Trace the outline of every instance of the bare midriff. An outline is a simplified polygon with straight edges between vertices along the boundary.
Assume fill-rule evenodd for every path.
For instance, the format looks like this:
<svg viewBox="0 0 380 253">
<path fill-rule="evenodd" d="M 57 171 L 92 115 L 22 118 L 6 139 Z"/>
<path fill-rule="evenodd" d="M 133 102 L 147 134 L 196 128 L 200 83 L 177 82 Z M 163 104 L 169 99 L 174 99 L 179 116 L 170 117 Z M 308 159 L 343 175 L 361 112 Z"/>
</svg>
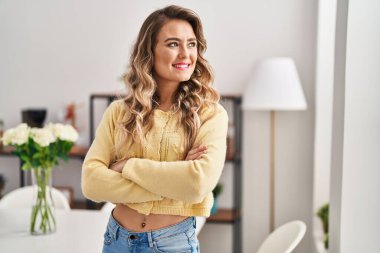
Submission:
<svg viewBox="0 0 380 253">
<path fill-rule="evenodd" d="M 123 227 L 130 231 L 139 232 L 144 232 L 164 228 L 178 223 L 184 220 L 189 217 L 177 215 L 155 214 L 144 215 L 139 213 L 135 210 L 125 205 L 121 204 L 117 204 L 112 214 L 114 219 Z"/>
</svg>

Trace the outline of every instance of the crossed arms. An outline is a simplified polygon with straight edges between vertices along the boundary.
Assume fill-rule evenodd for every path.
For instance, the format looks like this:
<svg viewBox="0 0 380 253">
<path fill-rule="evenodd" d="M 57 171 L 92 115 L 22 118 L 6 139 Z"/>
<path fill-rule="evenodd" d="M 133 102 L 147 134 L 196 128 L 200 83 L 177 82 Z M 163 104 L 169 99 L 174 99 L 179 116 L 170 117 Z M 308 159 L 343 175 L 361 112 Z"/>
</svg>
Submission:
<svg viewBox="0 0 380 253">
<path fill-rule="evenodd" d="M 228 123 L 228 117 L 226 111 L 220 106 L 216 113 L 202 124 L 195 139 L 195 145 L 203 144 L 201 146 L 194 146 L 188 153 L 185 160 L 169 162 L 163 161 L 156 161 L 140 158 L 130 158 L 115 164 L 110 164 L 112 159 L 111 149 L 114 145 L 113 139 L 117 114 L 116 102 L 114 102 L 107 108 L 97 129 L 95 138 L 87 154 L 82 167 L 82 190 L 85 197 L 97 202 L 106 201 L 114 203 L 138 203 L 161 200 L 167 198 L 178 200 L 190 203 L 199 203 L 210 193 L 217 183 L 223 168 L 226 150 L 226 139 Z"/>
</svg>

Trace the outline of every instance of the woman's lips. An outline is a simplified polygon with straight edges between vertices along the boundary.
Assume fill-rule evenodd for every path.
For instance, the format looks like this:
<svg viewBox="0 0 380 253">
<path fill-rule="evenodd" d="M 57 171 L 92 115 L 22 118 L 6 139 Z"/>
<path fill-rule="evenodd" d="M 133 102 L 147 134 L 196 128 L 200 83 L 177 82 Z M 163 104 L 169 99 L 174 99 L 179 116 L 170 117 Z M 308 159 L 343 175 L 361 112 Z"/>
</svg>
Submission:
<svg viewBox="0 0 380 253">
<path fill-rule="evenodd" d="M 185 63 L 179 63 L 171 65 L 176 69 L 179 70 L 185 70 L 189 69 L 190 65 L 191 64 Z"/>
</svg>

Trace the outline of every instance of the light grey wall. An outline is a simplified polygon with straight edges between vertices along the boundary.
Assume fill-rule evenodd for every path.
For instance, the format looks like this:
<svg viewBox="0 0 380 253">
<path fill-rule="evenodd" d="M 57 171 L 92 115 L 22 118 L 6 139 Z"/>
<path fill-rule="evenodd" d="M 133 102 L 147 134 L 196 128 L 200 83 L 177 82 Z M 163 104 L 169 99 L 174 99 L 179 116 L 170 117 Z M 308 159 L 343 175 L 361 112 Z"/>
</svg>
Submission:
<svg viewBox="0 0 380 253">
<path fill-rule="evenodd" d="M 329 198 L 329 191 L 331 159 L 331 142 L 332 120 L 332 115 L 334 64 L 335 28 L 336 14 L 336 1 L 326 0 L 319 1 L 318 26 L 318 40 L 316 80 L 316 100 L 315 139 L 314 162 L 314 209 L 315 211 L 322 205 L 328 202 Z"/>
<path fill-rule="evenodd" d="M 332 124 L 334 71 L 335 28 L 336 24 L 336 0 L 320 0 L 318 3 L 318 24 L 317 47 L 316 69 L 315 102 L 315 132 L 314 155 L 314 174 L 313 211 L 315 214 L 321 206 L 329 202 L 330 198 L 330 184 L 331 160 Z M 312 229 L 315 240 L 315 250 L 322 252 L 324 248 L 323 243 L 323 230 L 321 220 L 315 215 Z"/>
<path fill-rule="evenodd" d="M 331 252 L 340 253 L 341 235 L 340 223 L 341 207 L 341 191 L 342 187 L 343 165 L 344 124 L 345 85 L 346 57 L 347 21 L 348 15 L 348 0 L 337 0 L 337 6 L 336 25 L 334 73 L 333 115 L 332 144 L 332 151 L 330 187 L 329 228 L 329 248 Z"/>
<path fill-rule="evenodd" d="M 85 143 L 88 137 L 88 102 L 90 93 L 115 91 L 124 88 L 118 78 L 125 69 L 130 48 L 142 22 L 153 9 L 174 3 L 194 9 L 202 17 L 209 48 L 206 56 L 214 67 L 216 74 L 215 86 L 223 93 L 240 93 L 248 79 L 254 62 L 264 57 L 281 56 L 291 57 L 295 60 L 308 104 L 308 110 L 304 112 L 291 112 L 277 113 L 276 137 L 277 169 L 276 204 L 276 225 L 295 219 L 302 219 L 311 227 L 312 208 L 314 113 L 314 90 L 317 2 L 300 0 L 238 1 L 197 0 L 191 1 L 127 1 L 117 0 L 109 2 L 96 0 L 69 1 L 56 1 L 37 0 L 32 2 L 23 0 L 0 1 L 0 116 L 5 122 L 6 129 L 21 122 L 20 109 L 30 106 L 44 106 L 49 108 L 48 121 L 58 121 L 58 113 L 63 104 L 73 101 L 81 105 L 78 111 L 78 124 Z M 243 164 L 244 175 L 243 212 L 244 252 L 254 252 L 268 233 L 268 208 L 269 134 L 269 116 L 264 113 L 245 113 Z M 207 224 L 200 236 L 203 252 L 230 252 L 231 226 Z M 68 165 L 61 165 L 54 173 L 54 183 L 74 187 L 77 200 L 82 198 L 79 187 L 81 162 L 72 160 Z M 18 187 L 17 161 L 12 158 L 0 158 L 0 173 L 5 173 L 8 180 L 6 192 Z M 312 248 L 309 231 L 297 252 L 310 252 Z M 221 206 L 230 206 L 232 196 L 226 189 Z M 231 174 L 227 168 L 221 180 L 230 180 Z"/>
<path fill-rule="evenodd" d="M 356 1 L 338 0 L 336 50 L 334 102 L 333 153 L 331 183 L 331 199 L 330 228 L 331 252 L 342 252 L 346 253 L 363 252 L 380 252 L 379 234 L 380 220 L 380 203 L 379 199 L 380 187 L 378 180 L 380 176 L 380 158 L 379 154 L 380 146 L 380 114 L 378 109 L 380 105 L 378 94 L 380 94 L 379 78 L 380 60 L 380 3 L 374 0 Z"/>
</svg>

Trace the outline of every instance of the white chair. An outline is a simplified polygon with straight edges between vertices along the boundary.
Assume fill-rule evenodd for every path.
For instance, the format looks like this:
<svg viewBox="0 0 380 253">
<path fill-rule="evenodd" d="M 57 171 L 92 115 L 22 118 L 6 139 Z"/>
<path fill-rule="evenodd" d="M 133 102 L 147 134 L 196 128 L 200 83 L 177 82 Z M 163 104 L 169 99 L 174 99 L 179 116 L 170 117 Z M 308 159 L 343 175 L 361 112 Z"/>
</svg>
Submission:
<svg viewBox="0 0 380 253">
<path fill-rule="evenodd" d="M 105 212 L 109 214 L 111 214 L 111 212 L 116 205 L 110 202 L 106 202 L 102 207 L 100 210 L 101 212 Z"/>
<path fill-rule="evenodd" d="M 196 230 L 195 232 L 198 237 L 199 234 L 206 222 L 206 217 L 198 216 L 196 216 Z"/>
<path fill-rule="evenodd" d="M 34 195 L 37 191 L 36 186 L 28 186 L 19 188 L 10 192 L 3 196 L 3 197 L 0 201 L 0 208 L 28 208 L 33 206 L 33 202 L 35 198 Z M 55 208 L 60 209 L 67 210 L 71 209 L 68 201 L 64 194 L 60 191 L 54 188 L 51 189 L 52 196 L 54 203 Z"/>
<path fill-rule="evenodd" d="M 291 253 L 300 242 L 302 239 L 306 231 L 306 226 L 304 222 L 300 221 L 293 221 L 285 224 L 279 227 L 269 235 L 261 245 L 257 253 Z"/>
<path fill-rule="evenodd" d="M 206 218 L 205 217 L 201 217 L 197 216 L 196 219 L 196 233 L 197 237 L 206 222 Z M 108 202 L 106 202 L 102 207 L 100 210 L 100 211 L 105 212 L 111 214 L 111 212 L 115 206 L 115 204 Z"/>
</svg>

